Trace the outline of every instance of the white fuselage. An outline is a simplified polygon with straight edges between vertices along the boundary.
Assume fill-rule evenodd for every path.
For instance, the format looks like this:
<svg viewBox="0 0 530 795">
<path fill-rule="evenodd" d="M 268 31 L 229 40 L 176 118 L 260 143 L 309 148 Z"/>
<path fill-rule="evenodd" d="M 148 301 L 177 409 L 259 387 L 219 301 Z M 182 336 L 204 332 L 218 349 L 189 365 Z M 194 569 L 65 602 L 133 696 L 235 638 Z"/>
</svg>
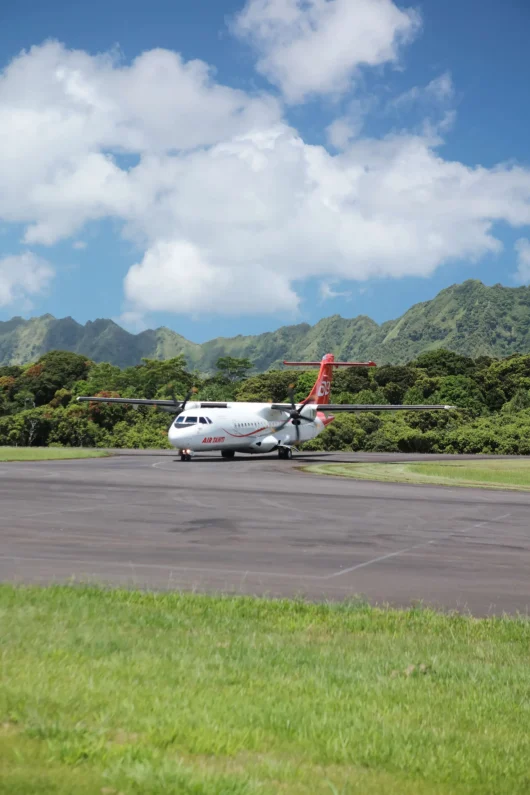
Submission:
<svg viewBox="0 0 530 795">
<path fill-rule="evenodd" d="M 251 453 L 268 453 L 280 447 L 289 447 L 310 440 L 319 434 L 331 419 L 326 420 L 322 414 L 317 413 L 317 406 L 308 407 L 303 410 L 303 417 L 308 417 L 300 422 L 298 439 L 295 424 L 290 420 L 284 424 L 288 418 L 288 413 L 272 409 L 268 403 L 234 403 L 226 403 L 226 408 L 200 408 L 200 404 L 189 403 L 187 408 L 173 421 L 168 433 L 169 442 L 174 448 L 196 452 L 219 450 L 228 450 Z"/>
</svg>

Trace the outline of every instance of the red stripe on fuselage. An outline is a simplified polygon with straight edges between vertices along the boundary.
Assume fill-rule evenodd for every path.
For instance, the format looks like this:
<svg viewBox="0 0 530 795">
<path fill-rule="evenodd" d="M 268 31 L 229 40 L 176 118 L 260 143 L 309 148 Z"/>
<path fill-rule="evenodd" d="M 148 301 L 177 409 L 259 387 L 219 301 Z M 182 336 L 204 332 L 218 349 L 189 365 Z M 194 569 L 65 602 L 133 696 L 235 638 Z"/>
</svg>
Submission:
<svg viewBox="0 0 530 795">
<path fill-rule="evenodd" d="M 233 434 L 229 432 L 225 429 L 222 430 L 229 435 L 235 438 L 245 438 L 253 435 L 267 429 L 267 425 L 263 427 L 249 433 L 240 435 L 238 434 Z"/>
</svg>

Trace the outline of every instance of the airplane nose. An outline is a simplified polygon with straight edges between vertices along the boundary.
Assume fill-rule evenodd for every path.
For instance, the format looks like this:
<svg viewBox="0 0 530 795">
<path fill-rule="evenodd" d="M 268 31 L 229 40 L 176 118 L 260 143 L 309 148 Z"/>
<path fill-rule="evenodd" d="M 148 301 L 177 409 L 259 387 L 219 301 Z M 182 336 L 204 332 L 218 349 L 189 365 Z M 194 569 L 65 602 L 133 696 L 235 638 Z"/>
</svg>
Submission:
<svg viewBox="0 0 530 795">
<path fill-rule="evenodd" d="M 177 448 L 183 448 L 191 444 L 198 430 L 197 426 L 191 426 L 188 428 L 176 428 L 172 424 L 168 435 L 169 441 L 171 445 Z"/>
</svg>

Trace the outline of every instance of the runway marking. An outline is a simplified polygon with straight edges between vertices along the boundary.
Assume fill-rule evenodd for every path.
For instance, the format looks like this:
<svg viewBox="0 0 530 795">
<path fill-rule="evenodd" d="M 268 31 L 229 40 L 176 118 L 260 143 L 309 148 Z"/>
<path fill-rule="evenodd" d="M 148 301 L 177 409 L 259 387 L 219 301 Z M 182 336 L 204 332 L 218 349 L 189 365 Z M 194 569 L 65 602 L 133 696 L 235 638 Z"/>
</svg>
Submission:
<svg viewBox="0 0 530 795">
<path fill-rule="evenodd" d="M 326 579 L 334 578 L 357 570 L 371 565 L 400 555 L 418 548 L 423 547 L 437 543 L 438 539 L 434 539 L 428 542 L 424 542 L 381 556 L 372 559 L 340 571 L 327 575 Z"/>
<path fill-rule="evenodd" d="M 509 517 L 512 513 L 506 513 L 504 515 L 480 522 L 459 530 L 453 530 L 440 537 L 404 548 L 388 554 L 380 556 L 356 565 L 339 571 L 326 576 L 325 579 L 335 578 L 340 576 L 374 564 L 406 553 L 415 549 L 432 545 L 441 542 L 486 525 Z"/>
<path fill-rule="evenodd" d="M 160 464 L 166 463 L 166 461 L 164 460 L 162 461 L 156 462 L 150 465 L 151 468 L 158 468 Z M 176 452 L 175 455 L 178 455 Z M 173 467 L 173 471 L 175 471 Z"/>
</svg>

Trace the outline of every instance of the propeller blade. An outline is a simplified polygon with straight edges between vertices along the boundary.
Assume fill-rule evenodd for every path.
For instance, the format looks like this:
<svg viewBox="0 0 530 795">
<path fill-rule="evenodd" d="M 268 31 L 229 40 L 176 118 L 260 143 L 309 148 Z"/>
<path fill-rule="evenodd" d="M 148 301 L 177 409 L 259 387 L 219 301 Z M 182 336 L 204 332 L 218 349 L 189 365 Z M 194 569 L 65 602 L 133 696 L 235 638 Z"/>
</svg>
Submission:
<svg viewBox="0 0 530 795">
<path fill-rule="evenodd" d="M 301 413 L 304 407 L 310 402 L 309 398 L 305 399 L 297 409 L 295 401 L 294 384 L 289 385 L 288 393 L 291 404 L 291 409 L 288 413 L 287 419 L 277 427 L 275 429 L 275 433 L 281 430 L 291 421 L 296 430 L 296 436 L 298 442 L 300 439 L 300 425 L 302 421 L 312 422 L 312 418 L 304 417 Z"/>
<path fill-rule="evenodd" d="M 191 388 L 185 396 L 181 404 L 174 395 L 175 404 L 178 415 L 182 413 L 185 409 L 185 407 L 191 396 L 197 392 L 197 388 Z"/>
</svg>

